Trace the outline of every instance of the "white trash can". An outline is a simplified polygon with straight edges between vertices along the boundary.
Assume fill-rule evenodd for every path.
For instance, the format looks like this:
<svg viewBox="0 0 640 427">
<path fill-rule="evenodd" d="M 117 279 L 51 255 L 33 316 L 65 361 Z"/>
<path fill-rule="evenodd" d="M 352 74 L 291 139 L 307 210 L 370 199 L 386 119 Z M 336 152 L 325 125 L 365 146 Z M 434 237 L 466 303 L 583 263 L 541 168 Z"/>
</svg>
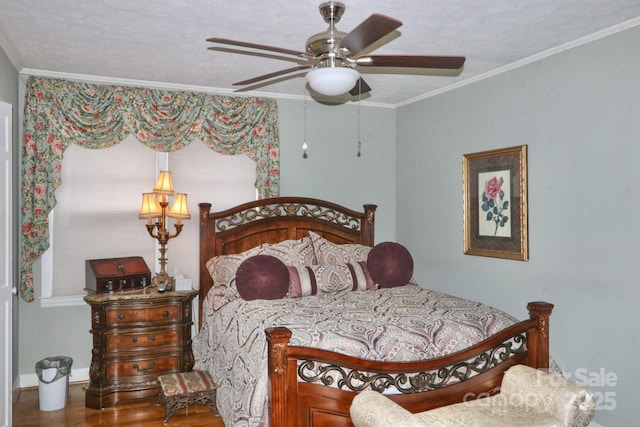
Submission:
<svg viewBox="0 0 640 427">
<path fill-rule="evenodd" d="M 61 356 L 46 358 L 36 363 L 36 372 L 38 377 L 39 389 L 39 406 L 41 411 L 52 411 L 61 409 L 65 407 L 68 391 L 69 376 L 73 360 L 69 357 Z"/>
</svg>

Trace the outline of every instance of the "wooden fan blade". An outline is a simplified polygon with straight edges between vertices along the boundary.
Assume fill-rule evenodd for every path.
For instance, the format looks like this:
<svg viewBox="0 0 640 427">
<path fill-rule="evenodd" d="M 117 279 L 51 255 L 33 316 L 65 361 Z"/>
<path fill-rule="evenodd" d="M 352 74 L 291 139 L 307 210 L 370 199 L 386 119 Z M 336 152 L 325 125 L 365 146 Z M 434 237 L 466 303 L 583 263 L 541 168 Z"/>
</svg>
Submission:
<svg viewBox="0 0 640 427">
<path fill-rule="evenodd" d="M 358 96 L 367 93 L 371 91 L 371 88 L 362 77 L 360 77 L 353 89 L 352 89 L 348 92 L 353 96 Z"/>
<path fill-rule="evenodd" d="M 402 22 L 393 18 L 380 14 L 373 14 L 339 41 L 339 48 L 346 48 L 351 52 L 352 56 L 356 56 L 356 54 L 374 43 L 401 26 Z"/>
<path fill-rule="evenodd" d="M 302 65 L 281 70 L 267 74 L 259 76 L 245 80 L 233 83 L 233 85 L 246 85 L 258 82 L 289 73 L 300 70 L 308 69 L 313 67 L 313 65 L 309 64 L 307 65 Z"/>
<path fill-rule="evenodd" d="M 282 48 L 265 45 L 229 39 L 213 37 L 205 40 L 209 42 L 231 45 L 254 49 L 263 50 L 301 57 L 304 58 L 308 58 L 313 57 L 305 52 Z"/>
<path fill-rule="evenodd" d="M 358 66 L 365 67 L 369 66 L 390 67 L 428 68 L 441 69 L 459 69 L 464 65 L 466 58 L 462 56 L 432 56 L 410 55 L 370 55 L 357 58 L 356 63 Z"/>
</svg>

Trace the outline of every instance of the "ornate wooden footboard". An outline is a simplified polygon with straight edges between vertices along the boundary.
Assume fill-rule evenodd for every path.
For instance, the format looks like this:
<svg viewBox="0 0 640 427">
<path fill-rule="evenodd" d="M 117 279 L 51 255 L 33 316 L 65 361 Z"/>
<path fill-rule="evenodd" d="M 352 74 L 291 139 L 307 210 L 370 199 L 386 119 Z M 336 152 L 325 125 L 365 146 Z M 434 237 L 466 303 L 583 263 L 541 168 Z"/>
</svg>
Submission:
<svg viewBox="0 0 640 427">
<path fill-rule="evenodd" d="M 549 317 L 554 305 L 543 302 L 533 302 L 528 304 L 530 319 L 516 324 L 474 346 L 446 357 L 413 363 L 388 363 L 368 361 L 323 350 L 288 345 L 291 333 L 287 328 L 272 328 L 267 330 L 270 390 L 270 414 L 271 426 L 284 427 L 333 427 L 352 426 L 349 414 L 351 402 L 356 393 L 367 388 L 382 392 L 392 387 L 397 392 L 390 397 L 413 413 L 498 393 L 504 371 L 516 364 L 524 364 L 541 369 L 549 369 Z"/>
</svg>

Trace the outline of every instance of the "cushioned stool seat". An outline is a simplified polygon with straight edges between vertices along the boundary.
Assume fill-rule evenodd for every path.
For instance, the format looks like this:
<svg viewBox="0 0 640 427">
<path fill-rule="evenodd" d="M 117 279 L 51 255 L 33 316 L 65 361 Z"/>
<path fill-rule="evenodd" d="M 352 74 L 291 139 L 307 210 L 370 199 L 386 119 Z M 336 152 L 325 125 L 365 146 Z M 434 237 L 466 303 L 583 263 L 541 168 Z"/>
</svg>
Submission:
<svg viewBox="0 0 640 427">
<path fill-rule="evenodd" d="M 217 415 L 216 398 L 216 386 L 208 372 L 200 371 L 192 371 L 192 372 L 168 374 L 157 377 L 161 387 L 161 392 L 158 401 L 160 403 L 165 403 L 165 417 L 164 422 L 166 425 L 177 409 L 183 408 L 190 404 L 195 404 L 208 405 Z"/>
</svg>

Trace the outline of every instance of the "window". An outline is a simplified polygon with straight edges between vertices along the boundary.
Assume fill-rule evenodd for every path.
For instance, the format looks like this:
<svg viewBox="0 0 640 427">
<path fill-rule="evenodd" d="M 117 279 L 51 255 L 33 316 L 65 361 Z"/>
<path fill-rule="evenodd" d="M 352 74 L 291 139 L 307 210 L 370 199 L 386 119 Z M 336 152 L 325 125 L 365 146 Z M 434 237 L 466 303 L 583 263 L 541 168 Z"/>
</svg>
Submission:
<svg viewBox="0 0 640 427">
<path fill-rule="evenodd" d="M 137 219 L 143 193 L 152 191 L 159 170 L 171 170 L 176 192 L 187 193 L 191 219 L 187 220 L 180 236 L 169 241 L 167 255 L 167 271 L 172 274 L 175 266 L 193 279 L 196 287 L 198 280 L 199 202 L 211 202 L 214 210 L 221 210 L 256 198 L 255 181 L 255 163 L 246 156 L 227 156 L 216 153 L 197 140 L 181 150 L 169 154 L 154 152 L 130 136 L 121 143 L 111 148 L 94 150 L 73 145 L 65 149 L 61 185 L 56 192 L 57 204 L 52 215 L 50 234 L 51 247 L 42 258 L 42 297 L 74 298 L 82 303 L 78 295 L 84 295 L 85 279 L 85 260 L 126 256 L 143 256 L 152 272 L 159 270 L 156 246 L 157 240 L 150 237 L 144 225 L 146 221 Z M 169 219 L 167 229 L 175 233 L 174 219 Z"/>
</svg>

